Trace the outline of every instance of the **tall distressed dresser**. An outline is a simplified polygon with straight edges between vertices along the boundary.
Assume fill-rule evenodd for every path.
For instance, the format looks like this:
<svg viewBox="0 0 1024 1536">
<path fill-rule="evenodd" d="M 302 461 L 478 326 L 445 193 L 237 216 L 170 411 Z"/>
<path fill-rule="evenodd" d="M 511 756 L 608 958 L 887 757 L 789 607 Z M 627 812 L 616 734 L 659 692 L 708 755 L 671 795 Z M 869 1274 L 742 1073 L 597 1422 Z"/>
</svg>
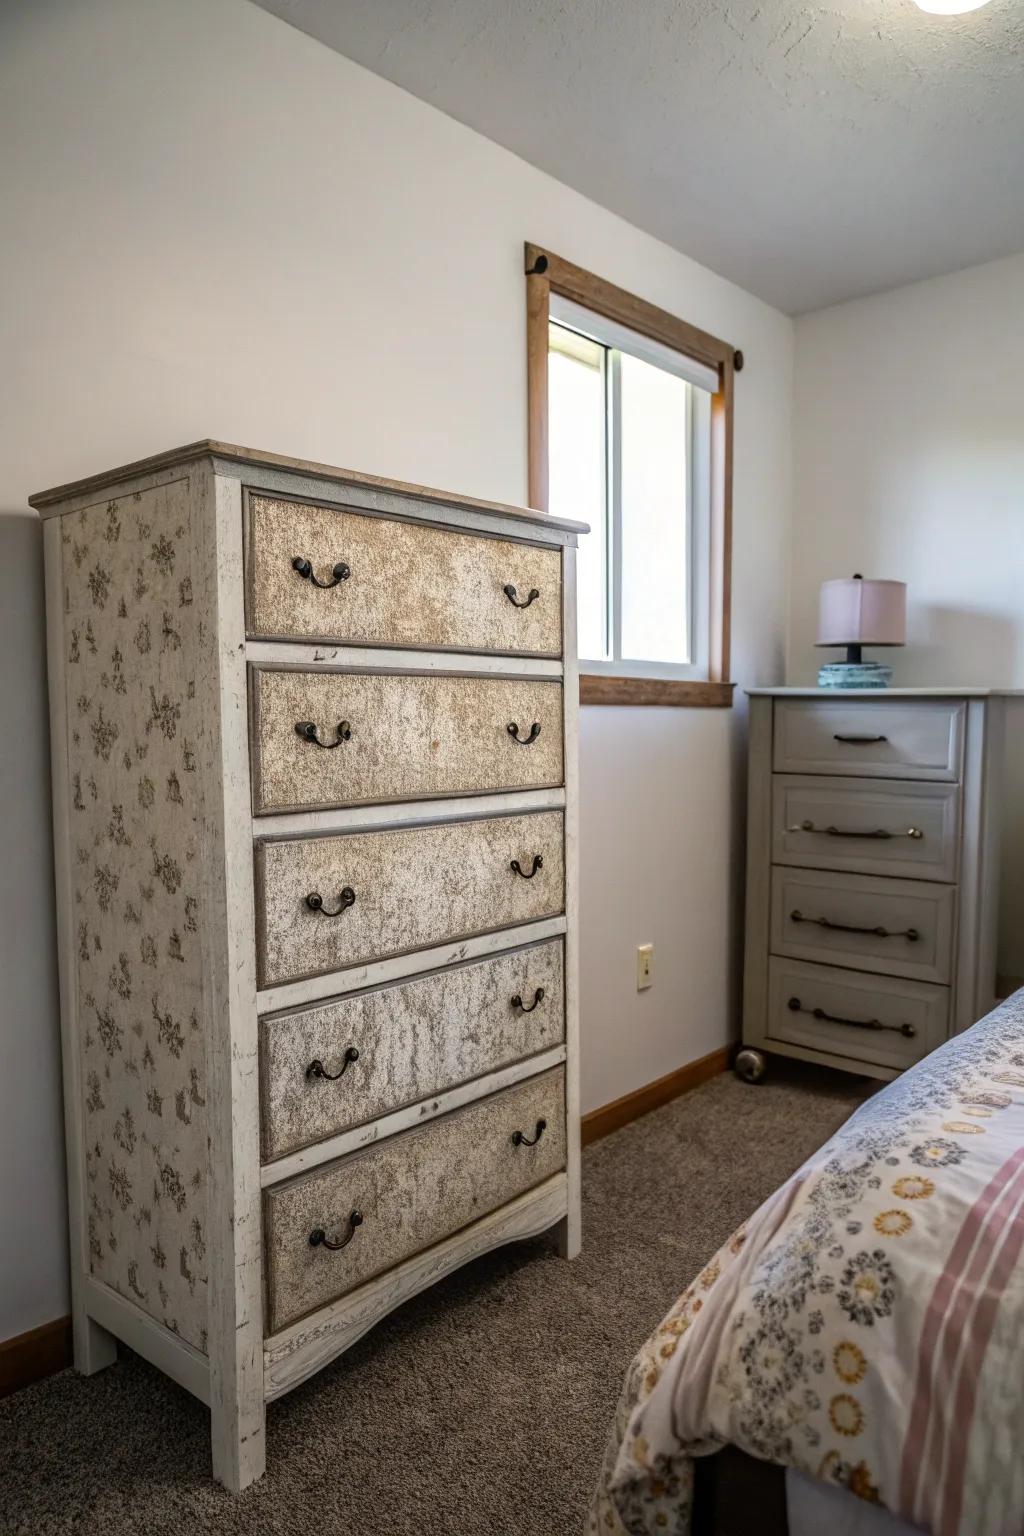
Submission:
<svg viewBox="0 0 1024 1536">
<path fill-rule="evenodd" d="M 575 543 L 583 525 L 206 440 L 32 498 L 45 523 L 57 894 L 76 1367 L 89 1374 L 113 1361 L 119 1337 L 211 1407 L 214 1476 L 237 1491 L 264 1471 L 265 1403 L 306 1379 L 406 1298 L 493 1246 L 555 1227 L 567 1258 L 580 1246 L 577 1065 Z"/>
<path fill-rule="evenodd" d="M 871 690 L 751 689 L 746 944 L 743 1044 L 735 1065 L 740 1075 L 756 1079 L 764 1070 L 764 1051 L 798 1057 L 888 1080 L 988 1012 L 994 1004 L 999 870 L 999 807 L 1003 762 L 1004 696 L 988 688 Z"/>
</svg>

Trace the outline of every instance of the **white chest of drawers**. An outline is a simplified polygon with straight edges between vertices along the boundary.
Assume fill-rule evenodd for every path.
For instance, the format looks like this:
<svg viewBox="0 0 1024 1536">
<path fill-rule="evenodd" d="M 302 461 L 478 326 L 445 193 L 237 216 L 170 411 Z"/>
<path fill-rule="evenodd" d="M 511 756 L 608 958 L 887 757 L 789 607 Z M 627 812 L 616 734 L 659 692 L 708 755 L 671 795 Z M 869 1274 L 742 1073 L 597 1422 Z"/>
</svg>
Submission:
<svg viewBox="0 0 1024 1536">
<path fill-rule="evenodd" d="M 991 1010 L 995 995 L 998 877 L 998 812 L 1003 730 L 1003 699 L 992 690 L 891 690 L 870 692 L 771 689 L 751 691 L 743 1045 L 751 1049 L 816 1061 L 888 1079 Z M 738 1059 L 738 1071 L 755 1072 L 761 1063 L 746 1050 Z"/>
<path fill-rule="evenodd" d="M 577 1074 L 575 523 L 206 441 L 32 498 L 45 519 L 56 868 L 76 1366 L 89 1374 L 112 1361 L 120 1337 L 211 1407 L 214 1476 L 236 1491 L 263 1473 L 265 1405 L 336 1356 L 402 1300 L 488 1248 L 556 1226 L 567 1257 L 580 1244 Z"/>
</svg>

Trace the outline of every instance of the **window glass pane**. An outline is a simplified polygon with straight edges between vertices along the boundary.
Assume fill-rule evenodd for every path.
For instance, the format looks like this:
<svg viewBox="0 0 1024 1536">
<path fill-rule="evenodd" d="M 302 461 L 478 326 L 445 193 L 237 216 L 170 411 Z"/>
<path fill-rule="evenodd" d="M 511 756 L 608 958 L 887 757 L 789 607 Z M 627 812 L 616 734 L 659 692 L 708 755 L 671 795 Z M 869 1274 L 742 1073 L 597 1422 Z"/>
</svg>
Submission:
<svg viewBox="0 0 1024 1536">
<path fill-rule="evenodd" d="M 580 540 L 577 568 L 578 643 L 580 656 L 596 660 L 607 657 L 607 589 L 605 348 L 563 327 L 551 324 L 549 348 L 549 509 L 552 514 L 588 521 L 592 531 Z"/>
<path fill-rule="evenodd" d="M 690 661 L 687 487 L 687 392 L 691 387 L 685 381 L 640 359 L 624 353 L 620 355 L 621 405 L 620 458 L 621 486 L 621 650 L 623 659 L 678 663 Z"/>
</svg>

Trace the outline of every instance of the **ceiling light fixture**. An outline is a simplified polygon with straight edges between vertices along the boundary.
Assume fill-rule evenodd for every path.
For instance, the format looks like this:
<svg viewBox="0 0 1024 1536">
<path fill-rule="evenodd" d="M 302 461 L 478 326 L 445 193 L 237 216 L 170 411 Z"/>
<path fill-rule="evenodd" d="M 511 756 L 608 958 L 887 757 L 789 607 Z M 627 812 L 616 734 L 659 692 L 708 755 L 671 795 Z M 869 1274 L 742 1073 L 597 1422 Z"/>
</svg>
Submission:
<svg viewBox="0 0 1024 1536">
<path fill-rule="evenodd" d="M 940 15 L 953 15 L 965 13 L 977 10 L 989 2 L 987 0 L 914 0 L 920 9 L 928 13 Z"/>
</svg>

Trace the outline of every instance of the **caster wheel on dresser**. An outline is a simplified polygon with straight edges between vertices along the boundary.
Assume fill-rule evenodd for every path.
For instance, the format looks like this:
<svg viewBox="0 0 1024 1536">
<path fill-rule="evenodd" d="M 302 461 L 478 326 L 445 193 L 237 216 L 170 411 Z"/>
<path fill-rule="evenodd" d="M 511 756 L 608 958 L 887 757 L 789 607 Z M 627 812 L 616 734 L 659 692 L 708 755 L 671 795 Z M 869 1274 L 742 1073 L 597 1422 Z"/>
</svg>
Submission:
<svg viewBox="0 0 1024 1536">
<path fill-rule="evenodd" d="M 733 1066 L 734 1071 L 741 1080 L 750 1083 L 757 1083 L 763 1080 L 767 1071 L 767 1059 L 763 1052 L 756 1049 L 747 1047 L 740 1050 L 735 1059 Z"/>
</svg>

